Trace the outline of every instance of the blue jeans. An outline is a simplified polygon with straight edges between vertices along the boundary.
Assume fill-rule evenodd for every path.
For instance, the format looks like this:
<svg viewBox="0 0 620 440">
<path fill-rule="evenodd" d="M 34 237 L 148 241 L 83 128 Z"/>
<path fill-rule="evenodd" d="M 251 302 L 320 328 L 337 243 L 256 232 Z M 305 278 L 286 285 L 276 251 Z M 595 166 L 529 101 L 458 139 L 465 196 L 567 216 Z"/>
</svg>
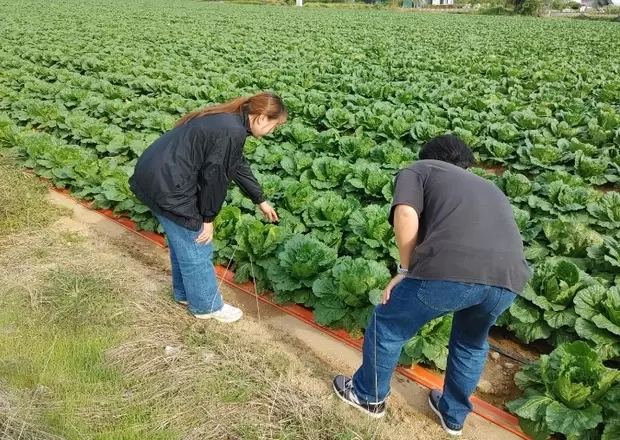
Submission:
<svg viewBox="0 0 620 440">
<path fill-rule="evenodd" d="M 213 244 L 197 244 L 196 240 L 201 231 L 195 231 L 185 228 L 162 216 L 157 216 L 164 229 L 167 238 L 172 268 L 173 294 L 175 301 L 187 301 L 189 305 L 189 311 L 193 314 L 205 314 L 219 310 L 223 307 L 223 300 L 219 290 L 214 266 L 212 262 L 213 252 Z"/>
<path fill-rule="evenodd" d="M 501 313 L 509 307 L 517 296 L 509 290 L 485 285 L 442 281 L 425 281 L 406 278 L 395 287 L 387 304 L 377 306 L 365 333 L 363 349 L 363 363 L 353 378 L 353 389 L 359 399 L 366 402 L 382 402 L 390 393 L 390 382 L 404 344 L 432 319 L 454 312 L 443 394 L 438 407 L 445 421 L 452 425 L 462 426 L 472 407 L 469 398 L 476 388 L 486 361 L 488 350 L 487 334 Z"/>
</svg>

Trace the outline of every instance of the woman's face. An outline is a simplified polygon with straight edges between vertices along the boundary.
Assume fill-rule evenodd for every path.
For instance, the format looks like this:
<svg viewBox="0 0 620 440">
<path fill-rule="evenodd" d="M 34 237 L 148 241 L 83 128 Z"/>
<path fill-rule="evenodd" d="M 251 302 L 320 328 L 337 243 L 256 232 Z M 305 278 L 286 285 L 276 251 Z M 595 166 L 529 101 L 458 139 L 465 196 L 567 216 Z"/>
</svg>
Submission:
<svg viewBox="0 0 620 440">
<path fill-rule="evenodd" d="M 258 115 L 254 116 L 250 115 L 250 127 L 253 137 L 260 138 L 267 135 L 271 133 L 280 125 L 285 121 L 278 119 L 270 119 L 264 115 Z"/>
</svg>

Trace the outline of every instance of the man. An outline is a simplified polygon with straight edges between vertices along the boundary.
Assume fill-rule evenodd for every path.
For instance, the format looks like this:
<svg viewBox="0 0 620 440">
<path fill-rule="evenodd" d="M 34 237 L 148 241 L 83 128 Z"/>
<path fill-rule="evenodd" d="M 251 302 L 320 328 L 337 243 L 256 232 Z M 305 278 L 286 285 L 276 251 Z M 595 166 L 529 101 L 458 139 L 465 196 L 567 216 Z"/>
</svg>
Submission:
<svg viewBox="0 0 620 440">
<path fill-rule="evenodd" d="M 472 408 L 469 398 L 477 385 L 487 358 L 489 330 L 501 313 L 510 306 L 532 275 L 524 256 L 522 238 L 513 217 L 512 209 L 505 195 L 493 183 L 466 171 L 474 162 L 473 153 L 466 144 L 455 136 L 447 135 L 430 140 L 420 151 L 420 160 L 400 171 L 395 182 L 394 196 L 389 219 L 394 228 L 400 255 L 400 266 L 397 274 L 384 291 L 383 303 L 376 308 L 365 334 L 362 365 L 352 378 L 337 376 L 333 381 L 334 390 L 341 399 L 372 417 L 382 417 L 385 413 L 386 399 L 390 392 L 390 383 L 403 345 L 431 320 L 449 313 L 454 313 L 444 390 L 431 390 L 428 400 L 430 407 L 437 415 L 445 431 L 452 435 L 460 435 L 466 417 Z"/>
</svg>

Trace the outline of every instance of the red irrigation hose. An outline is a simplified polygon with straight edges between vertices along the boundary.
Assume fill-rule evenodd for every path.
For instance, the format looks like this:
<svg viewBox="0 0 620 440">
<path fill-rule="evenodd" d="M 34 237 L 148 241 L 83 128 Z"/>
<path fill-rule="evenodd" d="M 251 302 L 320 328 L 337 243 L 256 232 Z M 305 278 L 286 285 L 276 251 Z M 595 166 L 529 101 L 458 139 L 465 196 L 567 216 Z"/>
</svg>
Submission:
<svg viewBox="0 0 620 440">
<path fill-rule="evenodd" d="M 234 274 L 221 266 L 216 266 L 216 273 L 218 277 L 228 284 L 248 294 L 256 297 L 260 300 L 294 317 L 349 346 L 361 351 L 364 338 L 354 339 L 345 330 L 332 330 L 319 325 L 313 319 L 312 311 L 299 305 L 282 305 L 272 302 L 270 294 L 256 296 L 252 282 L 240 284 L 234 281 Z M 524 439 L 531 440 L 520 428 L 516 417 L 473 395 L 471 400 L 474 407 L 473 412 L 499 426 Z M 135 222 L 126 217 L 115 215 L 112 210 L 93 209 L 92 203 L 82 201 L 71 196 L 67 190 L 57 188 L 52 186 L 51 189 L 72 199 L 81 205 L 95 212 L 99 213 L 134 233 L 161 247 L 166 248 L 164 237 L 160 234 L 137 230 Z M 409 368 L 398 367 L 397 371 L 406 377 L 430 389 L 443 389 L 443 378 L 417 365 Z"/>
</svg>

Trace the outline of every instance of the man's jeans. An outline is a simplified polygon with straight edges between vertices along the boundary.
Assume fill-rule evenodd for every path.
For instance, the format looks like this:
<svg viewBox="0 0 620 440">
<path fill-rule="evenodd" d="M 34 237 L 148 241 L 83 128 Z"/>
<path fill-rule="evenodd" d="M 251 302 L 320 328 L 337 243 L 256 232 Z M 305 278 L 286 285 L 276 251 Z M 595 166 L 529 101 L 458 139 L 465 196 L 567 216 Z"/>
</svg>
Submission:
<svg viewBox="0 0 620 440">
<path fill-rule="evenodd" d="M 190 314 L 205 314 L 220 310 L 223 306 L 223 300 L 219 290 L 214 266 L 212 262 L 213 250 L 213 244 L 197 244 L 196 240 L 201 231 L 195 231 L 185 228 L 162 216 L 157 216 L 165 231 L 168 243 L 172 269 L 173 293 L 175 301 L 188 301 Z"/>
<path fill-rule="evenodd" d="M 363 402 L 381 402 L 389 395 L 391 379 L 404 344 L 432 319 L 454 312 L 443 395 L 438 407 L 445 421 L 452 425 L 462 426 L 472 407 L 469 398 L 476 388 L 486 361 L 488 346 L 487 338 L 489 330 L 501 313 L 505 311 L 517 297 L 514 293 L 506 289 L 477 284 L 441 281 L 425 281 L 406 278 L 395 287 L 387 304 L 377 306 L 365 333 L 363 351 L 363 364 L 353 377 L 354 393 Z"/>
</svg>

